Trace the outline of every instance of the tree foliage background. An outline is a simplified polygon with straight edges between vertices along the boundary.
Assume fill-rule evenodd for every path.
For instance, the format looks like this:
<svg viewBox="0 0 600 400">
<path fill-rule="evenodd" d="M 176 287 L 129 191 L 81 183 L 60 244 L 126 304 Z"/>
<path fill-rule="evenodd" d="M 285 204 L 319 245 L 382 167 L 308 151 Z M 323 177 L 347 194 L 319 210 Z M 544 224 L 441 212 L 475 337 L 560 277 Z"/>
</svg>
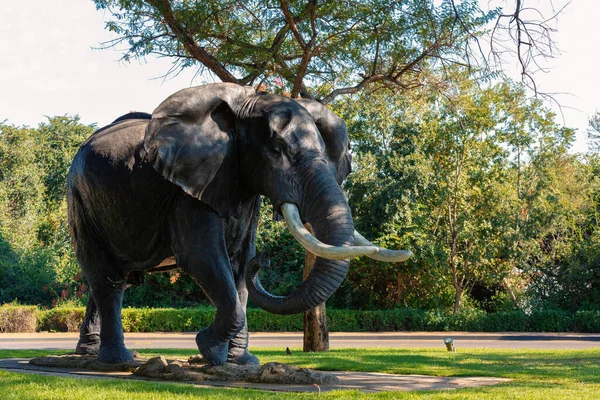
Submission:
<svg viewBox="0 0 600 400">
<path fill-rule="evenodd" d="M 481 89 L 473 79 L 456 77 L 452 98 L 424 89 L 391 99 L 382 90 L 344 98 L 333 105 L 336 112 L 346 119 L 353 146 L 353 171 L 345 185 L 357 227 L 372 241 L 390 248 L 410 248 L 416 255 L 403 264 L 387 264 L 364 258 L 352 261 L 349 276 L 328 304 L 338 308 L 380 309 L 400 306 L 429 309 L 479 308 L 489 311 L 512 309 L 600 309 L 600 254 L 598 220 L 600 158 L 597 154 L 575 155 L 567 152 L 573 141 L 573 131 L 556 123 L 554 115 L 538 100 L 528 96 L 522 85 L 507 81 Z M 85 302 L 86 287 L 71 250 L 66 223 L 65 187 L 69 163 L 80 144 L 96 127 L 81 124 L 76 117 L 54 117 L 34 128 L 16 127 L 3 122 L 0 126 L 0 302 L 21 302 L 49 306 Z M 271 207 L 265 199 L 260 220 L 257 246 L 271 251 L 273 268 L 260 274 L 265 287 L 282 295 L 300 282 L 304 259 L 303 251 L 280 222 L 273 221 Z M 177 272 L 149 274 L 144 285 L 126 290 L 126 306 L 191 306 L 207 300 L 192 279 Z"/>
<path fill-rule="evenodd" d="M 404 307 L 458 309 L 471 306 L 489 311 L 519 308 L 600 309 L 600 255 L 597 214 L 599 195 L 600 160 L 594 150 L 585 156 L 568 153 L 575 132 L 557 123 L 554 115 L 532 94 L 536 92 L 533 72 L 541 59 L 554 55 L 552 15 L 543 15 L 520 0 L 494 2 L 499 6 L 483 9 L 477 0 L 272 1 L 94 0 L 96 7 L 107 12 L 106 28 L 117 37 L 103 46 L 122 48 L 124 61 L 152 56 L 171 57 L 174 66 L 165 75 L 176 74 L 184 68 L 196 68 L 201 79 L 234 82 L 294 97 L 314 97 L 327 104 L 346 120 L 354 150 L 353 173 L 345 184 L 357 227 L 370 239 L 389 248 L 410 248 L 416 255 L 405 264 L 386 264 L 367 259 L 353 260 L 347 280 L 329 302 L 334 307 L 365 308 Z M 49 306 L 85 300 L 86 287 L 72 254 L 66 227 L 65 179 L 69 164 L 79 145 L 96 127 L 80 124 L 77 117 L 54 117 L 34 128 L 0 124 L 0 302 L 18 301 Z M 273 293 L 284 294 L 301 281 L 304 253 L 280 222 L 272 221 L 270 205 L 265 201 L 259 224 L 258 247 L 271 250 L 274 268 L 261 272 L 263 284 Z M 176 272 L 149 275 L 143 285 L 126 291 L 125 305 L 150 306 L 187 306 L 206 299 L 191 278 Z M 516 56 L 524 80 L 519 84 L 506 79 L 494 65 L 507 54 Z M 590 137 L 595 138 L 600 125 L 596 116 L 591 119 Z"/>
</svg>

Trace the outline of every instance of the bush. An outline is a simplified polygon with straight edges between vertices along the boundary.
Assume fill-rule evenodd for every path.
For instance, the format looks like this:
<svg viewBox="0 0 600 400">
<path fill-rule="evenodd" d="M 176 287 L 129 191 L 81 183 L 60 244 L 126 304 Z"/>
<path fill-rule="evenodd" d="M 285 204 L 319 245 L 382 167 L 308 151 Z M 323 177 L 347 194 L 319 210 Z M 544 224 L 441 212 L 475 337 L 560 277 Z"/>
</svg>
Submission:
<svg viewBox="0 0 600 400">
<path fill-rule="evenodd" d="M 143 283 L 137 286 L 133 286 L 127 289 L 124 294 L 123 303 L 123 307 L 142 308 L 194 308 L 201 305 L 210 304 L 203 291 L 194 279 L 185 273 L 182 273 L 179 269 L 175 269 L 167 272 L 150 273 L 145 274 Z"/>
<path fill-rule="evenodd" d="M 85 314 L 85 308 L 64 307 L 47 310 L 38 311 L 38 331 L 63 332 L 78 332 Z"/>
<path fill-rule="evenodd" d="M 37 308 L 34 306 L 14 306 L 4 305 L 0 307 L 0 333 L 36 332 L 36 323 L 37 319 L 36 316 Z"/>
<path fill-rule="evenodd" d="M 302 314 L 290 315 L 275 315 L 261 309 L 247 309 L 247 318 L 249 331 L 263 332 L 272 331 L 286 332 L 299 331 L 303 331 L 303 318 Z"/>
<path fill-rule="evenodd" d="M 519 311 L 505 311 L 487 314 L 483 319 L 481 329 L 481 331 L 492 332 L 522 332 L 527 331 L 528 317 L 523 311 L 517 310 Z"/>
<path fill-rule="evenodd" d="M 521 311 L 512 311 L 489 313 L 479 310 L 464 310 L 456 314 L 440 310 L 425 311 L 407 308 L 371 311 L 333 309 L 327 310 L 328 328 L 332 332 L 441 331 L 529 332 L 600 332 L 600 311 L 582 311 L 572 314 L 562 311 L 538 311 L 528 315 Z M 195 332 L 207 327 L 212 322 L 215 312 L 214 307 L 199 307 L 178 309 L 172 308 L 153 309 L 149 308 L 124 308 L 122 312 L 123 328 L 125 332 Z M 38 310 L 32 306 L 11 306 L 5 305 L 0 307 L 0 332 L 35 332 L 37 319 L 37 331 L 50 331 L 77 332 L 85 314 L 85 307 L 61 307 L 48 310 Z M 301 314 L 282 316 L 272 314 L 260 309 L 247 309 L 249 330 L 256 332 L 297 332 L 303 330 L 303 318 Z"/>
<path fill-rule="evenodd" d="M 198 331 L 211 323 L 215 313 L 214 308 L 208 307 L 200 307 L 202 308 L 171 309 L 150 309 L 146 308 L 142 309 L 127 308 L 122 311 L 123 327 L 125 332 L 187 332 Z"/>
<path fill-rule="evenodd" d="M 575 327 L 573 321 L 572 315 L 568 312 L 555 310 L 546 310 L 544 311 L 534 311 L 529 317 L 528 325 L 528 330 L 534 332 L 561 332 L 574 331 Z"/>
<path fill-rule="evenodd" d="M 453 314 L 443 310 L 433 310 L 424 312 L 424 320 L 423 322 L 424 330 L 431 331 L 481 331 L 484 325 L 483 321 L 487 315 L 484 311 L 473 309 L 464 309 L 457 313 Z"/>
<path fill-rule="evenodd" d="M 600 332 L 600 311 L 579 311 L 574 315 L 573 320 L 576 331 L 581 332 Z"/>
<path fill-rule="evenodd" d="M 357 311 L 351 310 L 335 310 L 327 310 L 326 313 L 329 331 L 350 331 L 358 325 L 357 320 Z M 301 331 L 304 328 L 300 328 Z"/>
</svg>

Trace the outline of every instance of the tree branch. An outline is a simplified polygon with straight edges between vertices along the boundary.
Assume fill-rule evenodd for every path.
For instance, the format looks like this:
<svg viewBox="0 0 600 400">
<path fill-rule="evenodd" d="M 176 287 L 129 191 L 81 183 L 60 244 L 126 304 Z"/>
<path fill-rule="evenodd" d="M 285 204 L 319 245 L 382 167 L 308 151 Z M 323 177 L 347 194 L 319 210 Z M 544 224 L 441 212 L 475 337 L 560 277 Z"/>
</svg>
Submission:
<svg viewBox="0 0 600 400">
<path fill-rule="evenodd" d="M 180 25 L 174 16 L 172 9 L 168 0 L 146 0 L 146 2 L 157 9 L 163 17 L 164 21 L 167 25 L 179 39 L 189 53 L 214 73 L 224 82 L 229 82 L 240 83 L 238 79 L 227 70 L 214 56 L 209 53 L 195 41 L 193 37 Z"/>
<path fill-rule="evenodd" d="M 421 61 L 431 54 L 432 52 L 440 47 L 440 45 L 437 41 L 433 46 L 425 50 L 417 57 L 415 59 L 404 66 L 394 75 L 394 79 L 398 79 L 402 75 L 411 70 Z"/>
<path fill-rule="evenodd" d="M 281 9 L 285 17 L 286 21 L 296 40 L 304 52 L 297 69 L 290 96 L 295 99 L 299 94 L 301 97 L 308 98 L 312 97 L 308 92 L 303 82 L 303 79 L 305 75 L 312 56 L 312 48 L 316 40 L 317 34 L 315 21 L 316 17 L 316 0 L 310 0 L 307 5 L 305 11 L 309 10 L 312 34 L 309 43 L 306 42 L 299 31 L 295 20 L 292 16 L 288 6 L 287 0 L 280 0 Z"/>
<path fill-rule="evenodd" d="M 280 6 L 286 20 L 287 24 L 291 30 L 296 40 L 304 51 L 307 45 L 299 31 L 295 21 L 291 14 L 287 0 L 280 0 Z"/>
<path fill-rule="evenodd" d="M 325 104 L 329 104 L 334 98 L 340 95 L 347 94 L 353 94 L 358 92 L 364 88 L 367 85 L 373 82 L 380 81 L 388 79 L 387 75 L 380 74 L 376 74 L 365 78 L 357 85 L 352 87 L 340 88 L 334 90 L 321 100 L 321 103 Z"/>
</svg>

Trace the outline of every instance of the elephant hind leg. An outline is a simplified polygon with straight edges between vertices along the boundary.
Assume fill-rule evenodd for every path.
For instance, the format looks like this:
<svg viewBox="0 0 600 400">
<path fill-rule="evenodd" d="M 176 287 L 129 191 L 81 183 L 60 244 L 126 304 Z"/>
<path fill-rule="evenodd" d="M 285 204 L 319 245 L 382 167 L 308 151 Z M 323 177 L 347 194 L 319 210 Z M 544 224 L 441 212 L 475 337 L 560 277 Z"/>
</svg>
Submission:
<svg viewBox="0 0 600 400">
<path fill-rule="evenodd" d="M 104 276 L 91 285 L 96 302 L 101 323 L 100 336 L 100 345 L 98 353 L 98 360 L 107 363 L 115 363 L 128 362 L 133 360 L 133 354 L 124 346 L 124 338 L 121 314 L 122 301 L 126 283 L 125 279 L 112 279 L 108 276 Z"/>
<path fill-rule="evenodd" d="M 76 348 L 76 354 L 87 355 L 97 355 L 100 347 L 100 319 L 96 305 L 91 291 L 89 291 L 85 317 L 80 327 L 80 336 Z"/>
<path fill-rule="evenodd" d="M 80 337 L 77 349 L 78 354 L 90 354 L 97 353 L 99 361 L 110 363 L 128 362 L 134 360 L 131 352 L 125 348 L 121 315 L 122 301 L 127 279 L 116 272 L 105 253 L 95 252 L 96 258 L 94 264 L 87 262 L 86 258 L 78 258 L 90 286 L 90 296 L 88 302 L 85 319 L 80 329 Z"/>
<path fill-rule="evenodd" d="M 99 214 L 94 219 L 89 215 L 85 206 L 85 202 L 77 188 L 72 188 L 69 197 L 69 221 L 76 257 L 89 284 L 90 292 L 84 321 L 80 329 L 80 338 L 76 351 L 81 354 L 97 352 L 99 361 L 113 363 L 132 361 L 134 356 L 125 348 L 121 317 L 121 311 L 123 295 L 126 286 L 127 266 L 117 262 L 108 250 L 110 241 L 100 234 L 103 230 L 98 225 Z"/>
</svg>

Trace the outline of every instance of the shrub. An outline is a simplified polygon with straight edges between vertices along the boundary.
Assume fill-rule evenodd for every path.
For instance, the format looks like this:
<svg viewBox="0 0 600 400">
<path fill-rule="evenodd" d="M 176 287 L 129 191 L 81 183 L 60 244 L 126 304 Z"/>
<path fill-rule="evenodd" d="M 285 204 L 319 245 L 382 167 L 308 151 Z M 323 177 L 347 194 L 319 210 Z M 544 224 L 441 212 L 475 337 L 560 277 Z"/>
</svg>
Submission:
<svg viewBox="0 0 600 400">
<path fill-rule="evenodd" d="M 65 308 L 57 308 L 41 311 L 38 314 L 38 331 L 77 332 L 83 320 L 85 313 L 85 308 L 63 307 Z"/>
<path fill-rule="evenodd" d="M 534 311 L 529 317 L 529 325 L 527 330 L 535 332 L 563 332 L 575 330 L 572 315 L 564 311 L 554 310 L 545 310 L 543 311 Z"/>
<path fill-rule="evenodd" d="M 142 308 L 194 308 L 206 304 L 210 304 L 199 285 L 187 274 L 177 269 L 167 272 L 161 272 L 145 274 L 143 283 L 137 286 L 133 286 L 127 289 L 124 294 L 123 303 L 123 307 Z"/>
<path fill-rule="evenodd" d="M 357 312 L 352 310 L 336 310 L 327 310 L 326 313 L 328 325 L 329 330 L 334 331 L 350 331 L 357 326 Z M 302 330 L 302 327 L 299 329 Z"/>
<path fill-rule="evenodd" d="M 576 331 L 581 332 L 596 333 L 600 332 L 600 311 L 579 311 L 573 316 L 574 324 L 576 327 Z"/>
<path fill-rule="evenodd" d="M 446 331 L 450 330 L 449 325 L 447 319 L 447 313 L 439 310 L 431 310 L 425 312 L 424 317 L 424 325 L 426 331 Z"/>
<path fill-rule="evenodd" d="M 248 327 L 250 331 L 259 331 L 257 332 L 273 331 L 286 332 L 299 331 L 303 331 L 303 317 L 301 314 L 291 315 L 275 315 L 260 309 L 247 309 L 247 315 Z"/>
<path fill-rule="evenodd" d="M 468 309 L 455 314 L 441 310 L 426 311 L 407 308 L 370 311 L 331 309 L 327 310 L 328 329 L 332 332 L 435 331 L 540 332 L 600 332 L 600 311 L 582 311 L 572 314 L 562 311 L 535 311 L 530 316 L 521 311 L 511 311 L 488 313 L 480 310 Z M 198 331 L 210 325 L 214 317 L 215 311 L 213 307 L 182 308 L 170 308 L 153 309 L 149 308 L 124 308 L 122 312 L 123 328 L 125 332 L 191 332 Z M 85 307 L 60 307 L 49 310 L 38 310 L 33 306 L 11 306 L 5 305 L 0 307 L 0 332 L 35 332 L 37 319 L 37 331 L 52 331 L 77 332 L 85 314 Z M 303 330 L 303 318 L 301 314 L 282 316 L 272 314 L 260 309 L 247 309 L 249 330 L 257 332 L 297 332 Z"/>
<path fill-rule="evenodd" d="M 395 320 L 395 324 L 394 329 L 400 331 L 405 330 L 420 331 L 425 330 L 425 315 L 424 311 L 408 308 L 406 309 L 400 309 L 394 310 L 397 314 Z"/>
<path fill-rule="evenodd" d="M 214 308 L 208 307 L 176 309 L 169 308 L 159 309 L 150 309 L 146 308 L 142 309 L 127 308 L 122 311 L 123 327 L 125 332 L 185 332 L 198 331 L 211 323 L 215 313 Z"/>
<path fill-rule="evenodd" d="M 451 314 L 447 315 L 448 323 L 449 330 L 454 331 L 483 331 L 483 322 L 487 314 L 485 311 L 476 309 L 464 309 L 459 312 L 455 314 Z"/>
<path fill-rule="evenodd" d="M 527 330 L 528 320 L 528 316 L 523 311 L 517 310 L 519 311 L 506 311 L 487 314 L 483 319 L 481 327 L 481 331 L 494 332 L 522 332 Z"/>
<path fill-rule="evenodd" d="M 14 306 L 4 305 L 0 307 L 0 333 L 36 332 L 36 316 L 37 308 L 34 306 Z"/>
</svg>

